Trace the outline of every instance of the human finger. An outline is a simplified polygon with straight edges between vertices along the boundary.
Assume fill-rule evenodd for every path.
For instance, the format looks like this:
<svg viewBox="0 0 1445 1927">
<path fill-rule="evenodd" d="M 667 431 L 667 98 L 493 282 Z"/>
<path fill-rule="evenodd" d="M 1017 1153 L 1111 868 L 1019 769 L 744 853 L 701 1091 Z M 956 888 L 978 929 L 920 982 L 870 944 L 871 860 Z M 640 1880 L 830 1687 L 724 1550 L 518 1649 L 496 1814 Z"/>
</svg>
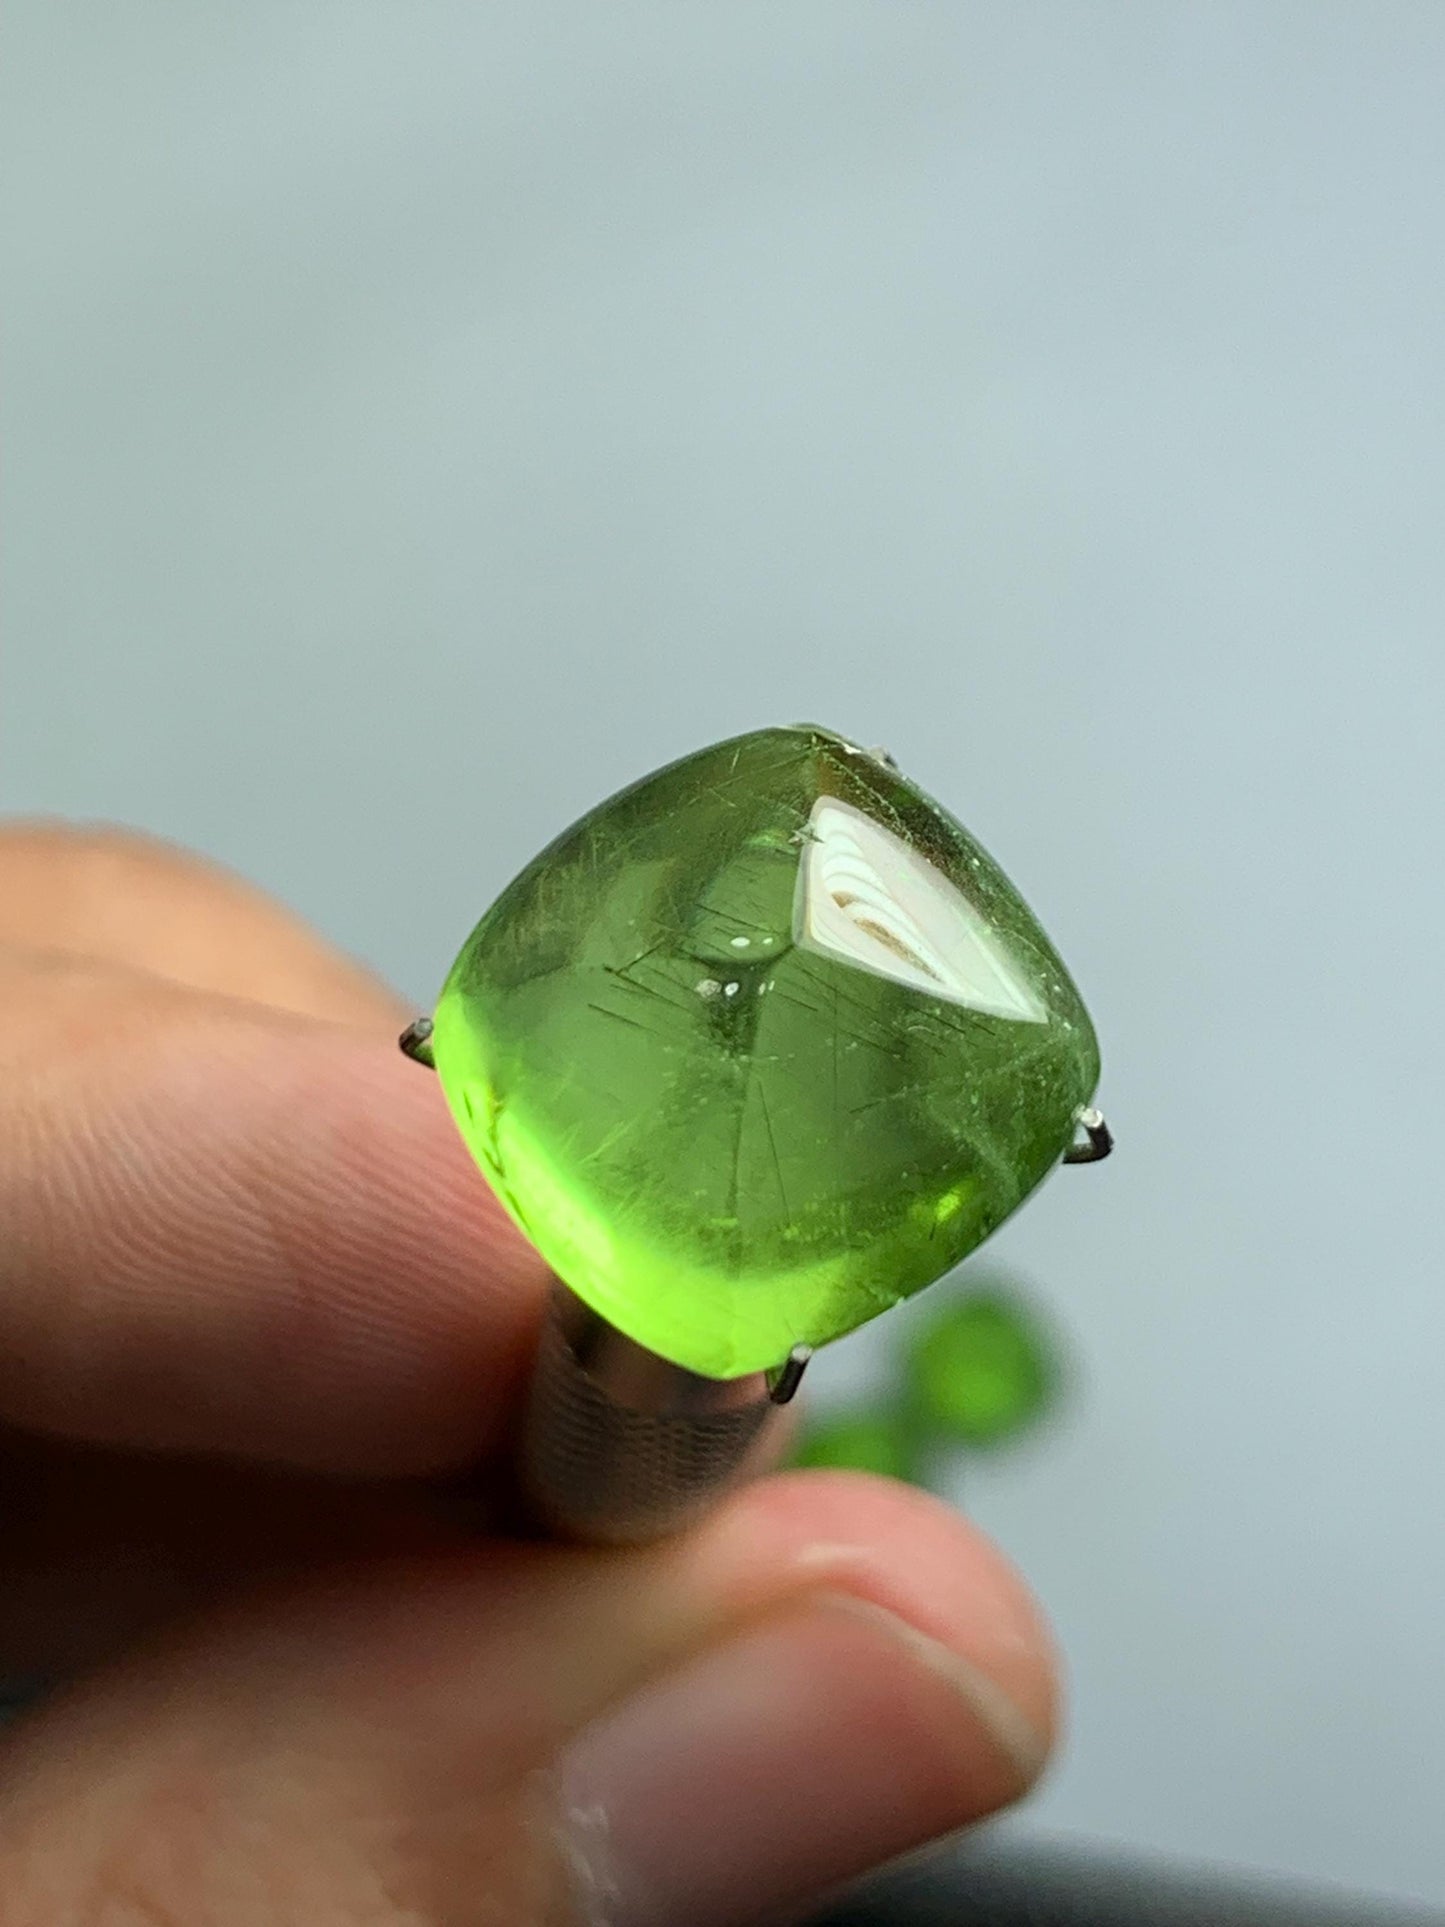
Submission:
<svg viewBox="0 0 1445 1927">
<path fill-rule="evenodd" d="M 163 839 L 113 825 L 41 819 L 0 821 L 0 945 L 123 965 L 200 989 L 259 1001 L 304 1015 L 366 1025 L 384 1033 L 402 1021 L 403 1004 L 394 991 L 357 960 L 343 954 L 287 907 L 225 867 Z"/>
<path fill-rule="evenodd" d="M 63 1679 L 98 1666 L 175 1621 L 270 1580 L 350 1559 L 474 1543 L 485 1523 L 486 1497 L 471 1480 L 351 1479 L 179 1454 L 122 1453 L 0 1426 L 0 1682 Z"/>
<path fill-rule="evenodd" d="M 184 1637 L 36 1712 L 13 1733 L 0 1782 L 0 1881 L 19 1918 L 101 1917 L 126 1905 L 138 1916 L 258 1927 L 323 1918 L 425 1927 L 505 1919 L 516 1926 L 721 1927 L 804 1908 L 841 1880 L 1016 1798 L 1040 1769 L 1051 1733 L 1053 1686 L 1046 1638 L 1022 1588 L 995 1552 L 948 1509 L 908 1489 L 846 1475 L 805 1473 L 753 1486 L 687 1538 L 624 1553 L 524 1547 L 383 1562 L 238 1605 Z"/>
<path fill-rule="evenodd" d="M 460 1142 L 439 1089 L 382 1038 L 75 958 L 0 952 L 0 1282 L 6 1310 L 6 1345 L 0 1349 L 0 1421 L 108 1445 L 230 1454 L 349 1474 L 430 1473 L 459 1467 L 490 1450 L 508 1428 L 541 1313 L 544 1268 L 503 1214 Z"/>
</svg>

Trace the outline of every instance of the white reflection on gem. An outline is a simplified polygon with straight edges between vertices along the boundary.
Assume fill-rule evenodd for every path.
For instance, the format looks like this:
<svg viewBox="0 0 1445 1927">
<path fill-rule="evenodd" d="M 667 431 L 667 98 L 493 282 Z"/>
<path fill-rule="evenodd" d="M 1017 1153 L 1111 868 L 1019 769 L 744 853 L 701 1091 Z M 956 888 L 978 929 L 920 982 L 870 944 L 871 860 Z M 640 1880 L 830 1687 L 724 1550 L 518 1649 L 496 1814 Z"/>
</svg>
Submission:
<svg viewBox="0 0 1445 1927">
<path fill-rule="evenodd" d="M 982 1013 L 1025 1022 L 1047 1022 L 1046 1008 L 1023 976 L 989 922 L 944 875 L 884 826 L 852 806 L 826 796 L 815 803 L 799 873 L 796 941 L 803 947 Z"/>
</svg>

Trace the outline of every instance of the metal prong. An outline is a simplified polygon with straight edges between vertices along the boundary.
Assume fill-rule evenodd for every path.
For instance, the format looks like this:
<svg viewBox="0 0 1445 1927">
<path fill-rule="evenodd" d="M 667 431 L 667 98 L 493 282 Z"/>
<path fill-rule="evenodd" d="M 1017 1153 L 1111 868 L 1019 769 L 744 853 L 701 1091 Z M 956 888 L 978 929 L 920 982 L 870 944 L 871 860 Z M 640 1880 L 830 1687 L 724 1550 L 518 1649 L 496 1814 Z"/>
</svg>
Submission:
<svg viewBox="0 0 1445 1927">
<path fill-rule="evenodd" d="M 1065 1152 L 1063 1159 L 1064 1164 L 1088 1164 L 1102 1160 L 1112 1152 L 1114 1140 L 1102 1112 L 1094 1108 L 1086 1108 L 1079 1113 L 1077 1124 L 1084 1134 L 1083 1140 L 1076 1142 Z"/>
<path fill-rule="evenodd" d="M 845 737 L 836 738 L 846 752 L 881 763 L 891 770 L 896 771 L 900 768 L 896 759 L 888 749 L 880 746 L 860 744 Z M 816 729 L 816 725 L 805 723 L 795 723 L 789 727 L 802 730 Z M 823 733 L 831 735 L 832 731 Z"/>
<path fill-rule="evenodd" d="M 792 1349 L 783 1365 L 767 1372 L 769 1400 L 775 1405 L 784 1405 L 790 1402 L 796 1393 L 812 1355 L 812 1348 L 804 1344 L 799 1344 Z"/>
<path fill-rule="evenodd" d="M 417 1018 L 404 1030 L 399 1039 L 399 1047 L 407 1057 L 429 1069 L 435 1069 L 434 1058 L 430 1042 L 433 1029 L 433 1019 L 423 1015 Z"/>
</svg>

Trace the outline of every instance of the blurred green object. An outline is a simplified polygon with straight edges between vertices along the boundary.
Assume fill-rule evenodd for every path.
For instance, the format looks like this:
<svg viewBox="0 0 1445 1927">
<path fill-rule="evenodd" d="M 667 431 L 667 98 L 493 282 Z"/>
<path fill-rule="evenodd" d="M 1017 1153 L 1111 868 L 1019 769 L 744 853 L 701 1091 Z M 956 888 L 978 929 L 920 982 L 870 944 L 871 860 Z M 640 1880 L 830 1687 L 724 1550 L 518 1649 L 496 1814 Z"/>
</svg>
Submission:
<svg viewBox="0 0 1445 1927">
<path fill-rule="evenodd" d="M 951 1486 L 947 1455 L 1003 1448 L 1043 1418 L 1057 1399 L 1063 1374 L 1054 1339 L 1007 1276 L 990 1271 L 988 1286 L 934 1307 L 895 1348 L 888 1381 L 869 1403 L 825 1411 L 809 1421 L 791 1458 L 796 1466 L 869 1470 L 923 1486 L 933 1485 L 932 1472 Z"/>
<path fill-rule="evenodd" d="M 1016 1436 L 1040 1418 L 1050 1403 L 1058 1376 L 1051 1347 L 1041 1329 L 1016 1299 L 992 1292 L 976 1294 L 941 1309 L 915 1333 L 905 1357 L 906 1399 L 920 1427 L 973 1447 L 994 1447 Z"/>
<path fill-rule="evenodd" d="M 904 1407 L 897 1403 L 821 1416 L 808 1425 L 792 1457 L 797 1466 L 842 1468 L 870 1471 L 913 1483 L 921 1483 L 921 1455 Z"/>
</svg>

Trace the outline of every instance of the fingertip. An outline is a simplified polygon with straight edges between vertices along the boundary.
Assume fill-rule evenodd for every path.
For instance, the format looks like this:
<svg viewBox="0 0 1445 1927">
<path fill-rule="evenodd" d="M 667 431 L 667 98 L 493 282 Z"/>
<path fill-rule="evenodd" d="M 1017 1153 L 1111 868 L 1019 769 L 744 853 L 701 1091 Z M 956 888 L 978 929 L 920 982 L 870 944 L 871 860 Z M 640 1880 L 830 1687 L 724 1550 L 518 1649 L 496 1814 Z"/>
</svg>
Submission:
<svg viewBox="0 0 1445 1927">
<path fill-rule="evenodd" d="M 832 1595 L 787 1608 L 651 1686 L 579 1738 L 566 1756 L 557 1787 L 561 1843 L 583 1917 L 614 1927 L 725 1927 L 814 1903 L 840 1882 L 999 1809 L 1024 1791 L 1038 1768 L 1036 1752 L 1018 1753 L 1017 1716 L 987 1680 L 883 1611 Z"/>
<path fill-rule="evenodd" d="M 1030 1589 L 1002 1552 L 959 1511 L 932 1493 L 876 1474 L 820 1468 L 779 1473 L 743 1490 L 714 1521 L 710 1557 L 771 1584 L 810 1587 L 848 1597 L 890 1615 L 993 1682 L 1026 1724 L 1041 1759 L 1052 1747 L 1058 1727 L 1058 1665 L 1053 1637 Z"/>
</svg>

